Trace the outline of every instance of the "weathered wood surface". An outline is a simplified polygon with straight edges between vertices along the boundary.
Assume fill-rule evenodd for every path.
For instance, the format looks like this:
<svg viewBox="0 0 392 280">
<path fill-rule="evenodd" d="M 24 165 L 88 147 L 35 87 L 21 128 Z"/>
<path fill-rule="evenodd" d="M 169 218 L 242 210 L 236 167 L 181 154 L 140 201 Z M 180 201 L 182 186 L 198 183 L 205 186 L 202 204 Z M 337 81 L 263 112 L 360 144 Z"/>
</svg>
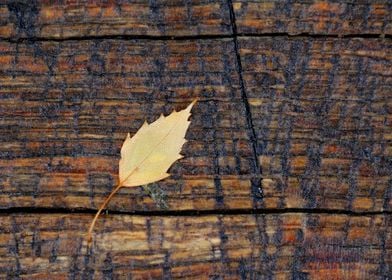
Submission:
<svg viewBox="0 0 392 280">
<path fill-rule="evenodd" d="M 386 1 L 212 1 L 206 0 L 192 1 L 57 1 L 53 3 L 37 0 L 0 2 L 0 208 L 7 209 L 0 217 L 0 279 L 388 279 L 392 273 L 392 45 L 391 39 L 372 39 L 368 37 L 391 35 L 391 5 Z M 98 219 L 92 250 L 87 252 L 84 238 L 93 214 L 71 212 L 81 208 L 97 209 L 117 181 L 119 149 L 127 132 L 135 133 L 145 119 L 152 121 L 160 114 L 183 108 L 196 97 L 201 98 L 194 109 L 187 143 L 182 151 L 185 157 L 171 168 L 172 177 L 158 183 L 168 196 L 169 212 L 148 212 L 158 207 L 140 188 L 122 189 L 108 206 L 109 210 L 138 211 L 143 215 L 111 214 Z M 267 37 L 273 33 L 314 34 L 319 36 Z M 334 35 L 354 35 L 363 39 L 333 39 Z M 251 208 L 261 208 L 264 214 L 247 214 Z M 264 35 L 259 38 L 238 36 L 242 34 Z M 209 215 L 194 215 L 199 210 L 208 210 Z M 361 216 L 350 211 L 373 212 Z M 310 212 L 315 207 L 320 214 Z"/>
<path fill-rule="evenodd" d="M 6 4 L 0 4 L 0 37 L 16 39 L 21 38 L 65 38 L 93 36 L 134 35 L 161 36 L 221 35 L 231 33 L 228 3 L 224 0 L 197 0 L 185 1 L 175 0 L 153 1 L 136 0 L 126 1 L 54 1 L 39 0 L 35 1 L 10 1 Z"/>
<path fill-rule="evenodd" d="M 248 95 L 254 128 L 258 141 L 258 155 L 263 177 L 263 189 L 279 193 L 282 200 L 273 207 L 294 207 L 360 210 L 392 210 L 392 42 L 388 39 L 340 39 L 322 38 L 318 39 L 302 38 L 288 39 L 283 37 L 249 38 L 240 38 L 239 43 L 245 89 Z"/>
<path fill-rule="evenodd" d="M 116 40 L 98 41 L 36 42 L 32 44 L 0 43 L 1 99 L 1 134 L 0 161 L 2 192 L 0 196 L 1 207 L 36 207 L 97 208 L 116 182 L 120 146 L 127 132 L 135 133 L 146 117 L 150 122 L 161 113 L 185 107 L 194 97 L 201 97 L 195 109 L 188 137 L 190 141 L 184 148 L 185 157 L 172 168 L 173 177 L 159 184 L 167 192 L 170 209 L 273 208 L 321 208 L 363 211 L 392 210 L 392 185 L 391 44 L 389 40 L 363 39 L 324 39 L 246 38 L 239 41 L 245 89 L 249 97 L 254 128 L 258 139 L 257 151 L 262 173 L 258 174 L 246 123 L 245 107 L 241 96 L 233 43 L 230 39 L 189 41 L 126 41 Z M 109 208 L 119 210 L 156 210 L 154 203 L 138 188 L 121 190 Z M 262 185 L 255 185 L 253 178 L 263 176 Z"/>
<path fill-rule="evenodd" d="M 352 217 L 344 215 L 307 214 L 217 216 L 181 217 L 148 217 L 121 215 L 109 215 L 99 221 L 92 249 L 87 253 L 84 238 L 91 215 L 54 215 L 14 214 L 0 217 L 0 278 L 5 279 L 223 279 L 388 279 L 392 272 L 392 216 L 377 215 L 370 217 Z"/>
<path fill-rule="evenodd" d="M 162 113 L 168 114 L 174 109 L 183 109 L 194 97 L 201 97 L 193 111 L 192 124 L 187 135 L 189 141 L 183 148 L 184 159 L 179 161 L 171 170 L 173 177 L 160 183 L 169 196 L 168 203 L 172 209 L 251 208 L 252 204 L 250 181 L 255 160 L 248 137 L 245 109 L 241 96 L 232 40 L 168 41 L 137 41 L 107 40 L 99 41 L 36 42 L 29 44 L 0 43 L 0 71 L 1 119 L 0 174 L 2 189 L 0 196 L 1 207 L 36 207 L 97 208 L 116 183 L 120 148 L 127 132 L 135 133 L 145 119 L 152 121 Z M 155 204 L 138 188 L 122 190 L 110 206 L 119 210 L 141 210 L 153 208 Z"/>
<path fill-rule="evenodd" d="M 255 34 L 272 33 L 282 33 L 297 34 L 301 33 L 338 35 L 361 34 L 392 35 L 392 9 L 388 0 L 372 1 L 263 1 L 247 1 L 243 0 L 225 1 L 198 0 L 186 1 L 173 0 L 167 1 L 145 1 L 137 0 L 116 2 L 112 1 L 39 1 L 10 1 L 6 4 L 0 2 L 0 37 L 16 39 L 21 38 L 50 38 L 59 39 L 88 36 L 144 35 L 151 36 L 186 36 L 209 35 L 228 35 L 232 33 L 229 8 L 232 2 L 239 33 L 251 33 Z"/>
<path fill-rule="evenodd" d="M 359 35 L 363 34 L 386 35 L 392 35 L 392 7 L 389 0 L 371 1 L 334 1 L 330 0 L 324 1 L 293 1 L 285 0 L 281 1 L 265 0 L 233 0 L 233 7 L 236 18 L 237 29 L 239 33 L 255 34 L 272 33 L 286 33 L 294 35 L 302 33 L 313 34 L 344 35 Z"/>
</svg>

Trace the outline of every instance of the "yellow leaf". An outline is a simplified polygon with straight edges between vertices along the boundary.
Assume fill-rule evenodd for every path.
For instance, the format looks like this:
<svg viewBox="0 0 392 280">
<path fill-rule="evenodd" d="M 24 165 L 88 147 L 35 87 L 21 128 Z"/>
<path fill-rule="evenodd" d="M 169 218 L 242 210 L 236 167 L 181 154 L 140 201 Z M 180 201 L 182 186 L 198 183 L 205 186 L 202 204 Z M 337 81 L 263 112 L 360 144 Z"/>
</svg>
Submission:
<svg viewBox="0 0 392 280">
<path fill-rule="evenodd" d="M 121 158 L 119 164 L 119 177 L 120 185 L 126 187 L 130 187 L 143 185 L 158 181 L 171 175 L 166 172 L 174 162 L 182 157 L 180 154 L 181 148 L 186 141 L 184 137 L 191 121 L 187 121 L 191 114 L 190 112 L 196 101 L 195 99 L 185 110 L 177 112 L 174 111 L 169 115 L 165 117 L 162 114 L 157 120 L 149 125 L 146 121 L 132 138 L 128 134 L 121 149 Z"/>
<path fill-rule="evenodd" d="M 181 111 L 172 113 L 165 118 L 162 114 L 159 119 L 149 125 L 146 121 L 143 125 L 132 138 L 128 134 L 121 149 L 121 158 L 119 164 L 119 183 L 104 201 L 97 212 L 90 225 L 87 236 L 88 244 L 90 244 L 92 239 L 92 232 L 95 224 L 100 214 L 114 195 L 120 188 L 138 186 L 148 184 L 165 178 L 171 176 L 166 172 L 174 162 L 183 157 L 180 153 L 182 147 L 185 142 L 185 135 L 190 123 L 188 119 L 191 114 L 190 112 L 197 99 L 196 99 L 185 109 Z"/>
</svg>

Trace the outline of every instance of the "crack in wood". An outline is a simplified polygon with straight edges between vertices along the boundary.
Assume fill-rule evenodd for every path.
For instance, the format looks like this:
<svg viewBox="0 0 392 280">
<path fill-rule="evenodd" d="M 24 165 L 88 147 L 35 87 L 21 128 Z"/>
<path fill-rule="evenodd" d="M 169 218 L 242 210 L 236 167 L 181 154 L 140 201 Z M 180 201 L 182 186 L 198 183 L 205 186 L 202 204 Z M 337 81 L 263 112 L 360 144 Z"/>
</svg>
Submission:
<svg viewBox="0 0 392 280">
<path fill-rule="evenodd" d="M 243 209 L 222 209 L 200 210 L 171 210 L 149 211 L 130 211 L 108 210 L 109 215 L 122 215 L 145 216 L 151 217 L 156 216 L 166 217 L 173 216 L 199 216 L 222 215 L 254 215 L 263 214 L 267 215 L 272 214 L 288 214 L 292 213 L 307 214 L 325 214 L 336 215 L 359 216 L 390 215 L 392 215 L 392 211 L 387 210 L 377 211 L 357 211 L 322 208 L 284 208 L 280 209 L 276 208 L 264 209 L 260 208 L 258 209 L 250 208 L 246 209 L 242 208 Z M 96 213 L 96 209 L 80 209 L 58 208 L 36 207 L 13 207 L 1 210 L 0 217 L 5 215 L 6 216 L 12 214 L 89 214 L 93 215 Z"/>
<path fill-rule="evenodd" d="M 239 51 L 237 35 L 237 28 L 234 10 L 232 1 L 228 0 L 228 4 L 230 12 L 230 19 L 232 26 L 232 28 L 234 47 L 237 64 L 237 70 L 239 78 L 239 83 L 240 85 L 242 102 L 245 108 L 246 118 L 248 128 L 249 132 L 250 141 L 252 145 L 253 155 L 253 174 L 258 175 L 262 173 L 258 158 L 258 150 L 259 146 L 257 137 L 253 122 L 252 114 L 247 94 L 245 88 L 244 81 L 242 73 L 243 73 L 240 53 Z M 261 178 L 251 178 L 251 193 L 253 198 L 253 202 L 254 206 L 262 206 L 263 191 L 261 185 Z"/>
<path fill-rule="evenodd" d="M 213 40 L 230 39 L 246 37 L 276 37 L 299 38 L 358 38 L 369 39 L 376 38 L 392 39 L 392 35 L 386 34 L 369 34 L 365 33 L 353 34 L 318 34 L 304 33 L 292 34 L 285 32 L 274 32 L 270 33 L 248 33 L 224 34 L 218 35 L 214 34 L 208 35 L 189 35 L 185 36 L 155 35 L 110 35 L 88 36 L 71 36 L 64 38 L 59 38 L 39 37 L 33 36 L 25 38 L 16 38 L 0 37 L 0 41 L 3 41 L 11 43 L 26 43 L 41 42 L 64 42 L 69 41 L 114 40 L 124 41 L 135 40 L 167 41 L 176 41 L 199 40 Z"/>
</svg>

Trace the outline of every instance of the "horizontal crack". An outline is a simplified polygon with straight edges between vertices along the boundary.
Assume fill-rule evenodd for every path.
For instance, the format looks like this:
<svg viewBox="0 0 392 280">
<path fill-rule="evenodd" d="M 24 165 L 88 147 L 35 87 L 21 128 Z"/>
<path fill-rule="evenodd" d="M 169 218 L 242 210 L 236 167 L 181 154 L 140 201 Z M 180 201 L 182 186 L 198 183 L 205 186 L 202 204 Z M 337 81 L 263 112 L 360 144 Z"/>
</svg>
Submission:
<svg viewBox="0 0 392 280">
<path fill-rule="evenodd" d="M 172 36 L 166 35 L 162 36 L 142 35 L 119 35 L 77 36 L 71 36 L 64 38 L 36 37 L 16 38 L 0 37 L 0 40 L 7 41 L 12 43 L 31 42 L 43 42 L 48 41 L 52 42 L 75 41 L 100 40 L 158 40 L 156 41 L 165 40 L 176 40 L 180 41 L 189 40 L 200 40 L 221 39 L 225 39 L 239 37 L 277 37 L 300 38 L 306 37 L 311 38 L 392 38 L 392 34 L 322 34 L 302 33 L 294 34 L 283 32 L 278 32 L 276 33 L 249 33 L 227 34 L 198 35 L 178 36 Z"/>
<path fill-rule="evenodd" d="M 280 214 L 290 214 L 294 213 L 303 214 L 322 214 L 337 215 L 360 216 L 388 215 L 392 215 L 392 211 L 387 210 L 381 211 L 357 211 L 333 209 L 315 208 L 316 209 L 304 208 L 286 208 L 282 209 L 222 209 L 200 210 L 171 210 L 161 211 L 157 210 L 153 211 L 130 211 L 106 210 L 112 215 L 124 215 L 147 216 L 196 216 L 219 215 L 257 215 Z M 36 207 L 11 207 L 13 208 L 3 209 L 0 211 L 0 215 L 19 214 L 90 214 L 92 215 L 96 213 L 97 209 L 80 209 L 58 208 Z"/>
<path fill-rule="evenodd" d="M 158 41 L 165 40 L 176 40 L 180 41 L 189 40 L 201 40 L 218 39 L 233 38 L 233 36 L 229 34 L 226 35 L 222 34 L 223 35 L 199 35 L 195 36 L 191 35 L 192 36 L 162 36 L 140 35 L 110 35 L 88 36 L 72 36 L 65 38 L 51 38 L 39 37 L 17 38 L 10 38 L 0 37 L 0 40 L 8 41 L 12 43 L 28 42 L 45 41 L 57 42 L 70 41 L 77 41 L 100 40 L 154 40 Z"/>
</svg>

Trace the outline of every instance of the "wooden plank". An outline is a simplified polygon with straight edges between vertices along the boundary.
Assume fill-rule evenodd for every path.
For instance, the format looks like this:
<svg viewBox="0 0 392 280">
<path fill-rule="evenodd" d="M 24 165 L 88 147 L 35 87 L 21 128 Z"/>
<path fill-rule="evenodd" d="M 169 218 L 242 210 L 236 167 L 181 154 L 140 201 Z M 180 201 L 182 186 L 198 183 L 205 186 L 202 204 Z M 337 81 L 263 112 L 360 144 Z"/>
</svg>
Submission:
<svg viewBox="0 0 392 280">
<path fill-rule="evenodd" d="M 376 211 L 392 209 L 392 55 L 392 42 L 387 39 L 322 39 L 300 38 L 292 39 L 271 37 L 255 38 L 240 38 L 239 45 L 246 93 L 249 98 L 254 127 L 258 140 L 258 154 L 263 176 L 263 185 L 270 191 L 274 190 L 282 199 L 276 202 L 275 207 L 295 207 L 341 209 L 360 211 Z"/>
<path fill-rule="evenodd" d="M 45 42 L 29 44 L 1 43 L 0 56 L 1 85 L 0 92 L 1 140 L 0 155 L 1 207 L 36 207 L 97 208 L 116 182 L 120 146 L 127 131 L 135 132 L 146 118 L 151 122 L 162 112 L 167 114 L 174 108 L 183 108 L 196 96 L 202 98 L 196 107 L 188 137 L 192 140 L 184 148 L 185 158 L 172 168 L 173 177 L 159 184 L 167 192 L 170 209 L 248 209 L 252 207 L 277 208 L 306 208 L 311 207 L 371 211 L 389 210 L 392 204 L 391 155 L 391 61 L 390 42 L 386 40 L 285 39 L 279 38 L 251 39 L 240 39 L 240 45 L 246 90 L 249 97 L 255 129 L 259 140 L 259 158 L 264 179 L 262 185 L 264 195 L 262 199 L 252 183 L 254 159 L 246 128 L 246 116 L 240 93 L 232 40 L 170 41 L 95 41 Z M 157 210 L 152 200 L 140 188 L 122 190 L 109 207 L 114 210 Z"/>
<path fill-rule="evenodd" d="M 84 236 L 92 215 L 72 214 L 38 214 L 14 214 L 0 217 L 1 230 L 0 235 L 0 278 L 5 279 L 49 279 L 85 279 L 209 279 L 214 278 L 237 279 L 259 279 L 266 277 L 281 279 L 382 279 L 391 273 L 392 261 L 392 221 L 391 216 L 378 215 L 366 217 L 352 217 L 344 215 L 307 214 L 242 215 L 183 217 L 150 217 L 119 215 L 109 215 L 99 220 L 92 249 L 87 253 Z"/>
<path fill-rule="evenodd" d="M 255 34 L 272 33 L 286 33 L 294 35 L 299 33 L 338 35 L 359 34 L 370 34 L 383 35 L 392 34 L 392 7 L 389 0 L 371 1 L 334 1 L 330 0 L 324 1 L 294 1 L 254 0 L 250 1 L 244 0 L 233 0 L 233 6 L 236 19 L 237 28 L 239 33 Z"/>
<path fill-rule="evenodd" d="M 183 109 L 196 97 L 201 98 L 193 110 L 192 123 L 186 138 L 190 140 L 183 148 L 184 158 L 171 168 L 172 177 L 159 184 L 167 192 L 170 209 L 252 208 L 251 176 L 255 160 L 248 137 L 245 109 L 241 97 L 232 40 L 158 41 L 141 40 L 129 41 L 114 40 L 96 41 L 43 42 L 22 44 L 0 43 L 0 119 L 1 140 L 0 153 L 0 204 L 2 208 L 17 207 L 97 208 L 117 182 L 118 164 L 120 148 L 127 132 L 135 133 L 146 119 L 150 122 L 156 119 L 161 113 L 168 114 L 174 109 Z M 110 209 L 125 210 L 144 210 L 157 209 L 154 203 L 140 188 L 122 189 L 110 205 Z"/>
<path fill-rule="evenodd" d="M 214 1 L 208 0 L 197 0 L 185 1 L 175 0 L 153 1 L 136 0 L 126 1 L 107 1 L 103 0 L 95 1 L 53 1 L 39 0 L 37 1 L 11 1 L 7 4 L 0 4 L 0 37 L 13 39 L 22 38 L 50 38 L 63 39 L 75 37 L 125 35 L 174 36 L 215 35 L 229 34 L 231 29 L 228 4 L 223 0 Z"/>
</svg>

